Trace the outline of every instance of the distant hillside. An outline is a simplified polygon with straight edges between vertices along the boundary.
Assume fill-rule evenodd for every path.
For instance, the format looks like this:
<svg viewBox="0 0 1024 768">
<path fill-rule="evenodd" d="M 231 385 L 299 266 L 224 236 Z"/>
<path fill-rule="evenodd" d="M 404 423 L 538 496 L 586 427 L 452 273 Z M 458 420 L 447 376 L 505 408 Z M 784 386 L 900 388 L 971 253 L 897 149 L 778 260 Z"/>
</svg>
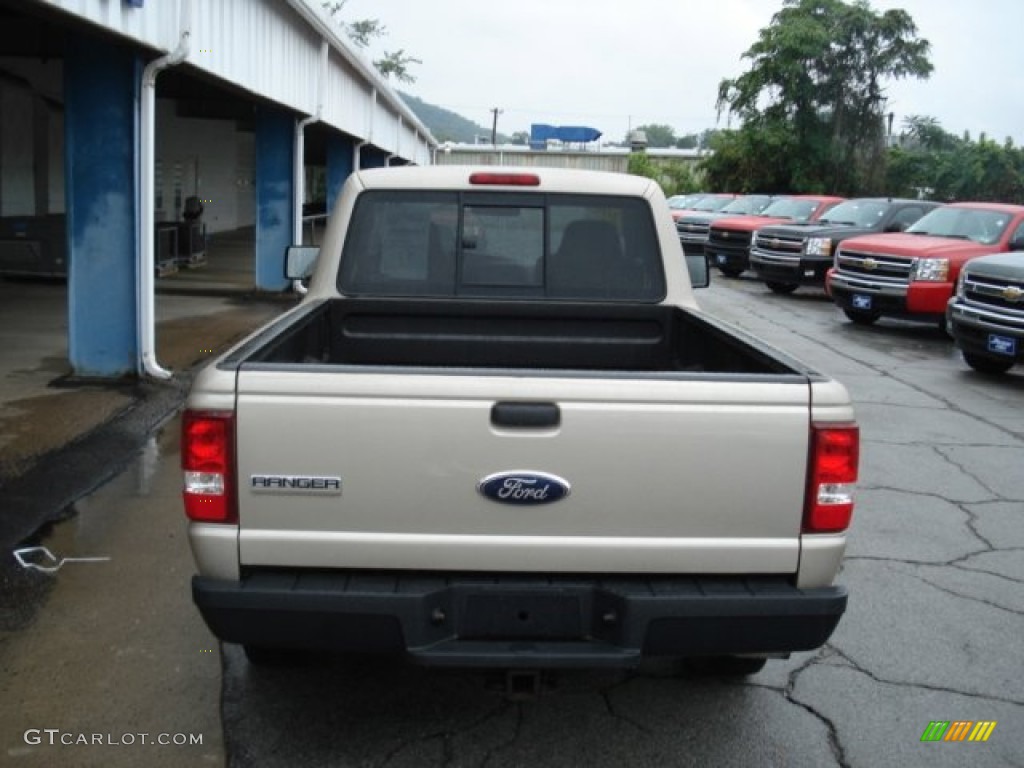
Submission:
<svg viewBox="0 0 1024 768">
<path fill-rule="evenodd" d="M 449 110 L 427 103 L 420 99 L 407 93 L 398 93 L 416 115 L 428 128 L 436 139 L 440 142 L 450 141 L 460 143 L 476 143 L 476 136 L 485 136 L 489 142 L 491 130 Z M 509 141 L 508 137 L 499 132 L 497 138 L 499 143 Z"/>
</svg>

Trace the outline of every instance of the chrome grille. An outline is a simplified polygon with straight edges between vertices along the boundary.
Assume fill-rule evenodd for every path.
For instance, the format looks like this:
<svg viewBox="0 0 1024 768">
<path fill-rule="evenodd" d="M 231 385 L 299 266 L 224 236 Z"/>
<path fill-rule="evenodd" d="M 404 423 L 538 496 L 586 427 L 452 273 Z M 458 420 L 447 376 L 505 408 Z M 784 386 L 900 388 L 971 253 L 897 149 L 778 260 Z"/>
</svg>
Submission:
<svg viewBox="0 0 1024 768">
<path fill-rule="evenodd" d="M 998 308 L 1024 319 L 1024 282 L 1007 280 L 1003 278 L 975 275 L 968 273 L 964 283 L 964 296 L 968 304 L 972 304 Z"/>
<path fill-rule="evenodd" d="M 910 281 L 910 276 L 914 266 L 914 259 L 856 251 L 849 251 L 841 248 L 838 252 L 836 258 L 836 265 L 839 273 L 849 277 L 865 279 L 881 283 L 908 285 Z"/>
<path fill-rule="evenodd" d="M 753 247 L 757 248 L 760 254 L 765 257 L 774 257 L 786 260 L 793 260 L 801 255 L 805 238 L 799 236 L 762 234 L 758 233 L 754 240 Z"/>
<path fill-rule="evenodd" d="M 744 248 L 750 245 L 752 234 L 749 232 L 711 228 L 708 237 L 708 243 L 725 247 Z"/>
<path fill-rule="evenodd" d="M 686 222 L 680 221 L 676 223 L 677 232 L 680 238 L 691 241 L 698 241 L 703 242 L 707 237 L 710 225 L 704 222 Z"/>
</svg>

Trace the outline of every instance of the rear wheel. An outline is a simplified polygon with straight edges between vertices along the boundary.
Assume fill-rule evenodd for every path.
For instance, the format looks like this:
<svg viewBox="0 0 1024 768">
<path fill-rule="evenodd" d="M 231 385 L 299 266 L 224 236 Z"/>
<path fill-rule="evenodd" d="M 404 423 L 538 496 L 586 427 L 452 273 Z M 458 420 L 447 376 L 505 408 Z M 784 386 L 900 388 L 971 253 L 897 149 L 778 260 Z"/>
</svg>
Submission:
<svg viewBox="0 0 1024 768">
<path fill-rule="evenodd" d="M 796 284 L 784 283 L 773 281 L 766 281 L 767 287 L 774 293 L 782 295 L 789 294 L 797 290 L 799 286 Z"/>
<path fill-rule="evenodd" d="M 296 663 L 297 656 L 294 652 L 286 649 L 245 644 L 243 648 L 246 658 L 251 665 L 259 667 L 275 667 L 288 666 Z"/>
<path fill-rule="evenodd" d="M 755 674 L 761 671 L 766 664 L 767 659 L 756 657 L 726 656 L 714 656 L 710 657 L 700 657 L 686 660 L 685 666 L 699 675 L 704 676 L 733 677 L 743 677 Z"/>
<path fill-rule="evenodd" d="M 880 315 L 870 312 L 860 310 L 844 309 L 844 313 L 850 321 L 856 324 L 868 326 L 873 324 L 879 319 Z"/>
<path fill-rule="evenodd" d="M 1007 372 L 1014 364 L 1014 360 L 1005 360 L 984 356 L 969 352 L 963 350 L 962 354 L 965 361 L 971 368 L 979 372 L 989 374 L 1001 374 Z"/>
</svg>

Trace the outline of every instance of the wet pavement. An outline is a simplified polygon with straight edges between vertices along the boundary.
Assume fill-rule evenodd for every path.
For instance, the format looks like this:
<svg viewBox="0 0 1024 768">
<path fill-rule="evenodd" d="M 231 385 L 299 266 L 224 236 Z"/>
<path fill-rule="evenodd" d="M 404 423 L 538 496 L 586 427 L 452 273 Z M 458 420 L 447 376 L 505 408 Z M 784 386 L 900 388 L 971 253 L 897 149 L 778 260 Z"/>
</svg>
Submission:
<svg viewBox="0 0 1024 768">
<path fill-rule="evenodd" d="M 659 662 L 633 672 L 571 672 L 546 677 L 539 696 L 507 696 L 500 679 L 485 673 L 421 669 L 391 660 L 309 658 L 291 668 L 253 668 L 236 645 L 217 646 L 191 606 L 187 582 L 192 572 L 180 503 L 176 419 L 166 422 L 117 479 L 65 510 L 69 516 L 38 539 L 60 555 L 109 555 L 107 563 L 69 563 L 55 576 L 21 573 L 21 599 L 4 609 L 8 624 L 0 631 L 0 753 L 10 765 L 54 765 L 405 766 L 951 766 L 1024 766 L 1024 485 L 1024 370 L 994 379 L 969 371 L 950 342 L 933 328 L 885 321 L 872 329 L 852 326 L 818 293 L 776 297 L 754 281 L 718 279 L 700 298 L 707 310 L 752 332 L 848 385 L 863 433 L 861 479 L 854 524 L 840 581 L 851 590 L 848 611 L 826 648 L 768 664 L 764 671 L 742 682 L 684 673 Z M 203 734 L 202 746 L 65 746 L 26 743 L 25 730 L 50 728 L 65 734 Z M 986 743 L 923 743 L 920 738 L 931 721 L 993 721 L 997 725 Z"/>
<path fill-rule="evenodd" d="M 253 290 L 251 229 L 219 235 L 211 242 L 207 265 L 157 280 L 157 356 L 161 365 L 175 373 L 172 381 L 136 380 L 94 382 L 72 378 L 67 361 L 67 286 L 61 281 L 0 279 L 0 426 L 0 498 L 4 499 L 0 522 L 0 549 L 5 549 L 24 539 L 81 495 L 97 487 L 118 472 L 156 426 L 181 404 L 195 366 L 294 304 L 295 296 L 257 295 Z"/>
</svg>

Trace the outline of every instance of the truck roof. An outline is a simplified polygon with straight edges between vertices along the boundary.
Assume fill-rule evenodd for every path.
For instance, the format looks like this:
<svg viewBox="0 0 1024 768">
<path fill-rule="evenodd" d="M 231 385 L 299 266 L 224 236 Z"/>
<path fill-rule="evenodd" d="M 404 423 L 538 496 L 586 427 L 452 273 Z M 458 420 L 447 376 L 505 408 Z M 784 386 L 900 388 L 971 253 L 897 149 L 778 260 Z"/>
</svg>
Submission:
<svg viewBox="0 0 1024 768">
<path fill-rule="evenodd" d="M 956 202 L 949 204 L 951 207 L 989 210 L 1003 212 L 1013 215 L 1024 213 L 1024 206 L 1020 205 L 992 202 Z"/>
<path fill-rule="evenodd" d="M 358 171 L 356 175 L 365 189 L 421 189 L 486 190 L 488 186 L 496 186 L 504 189 L 519 188 L 525 191 L 540 189 L 549 192 L 601 194 L 612 194 L 642 197 L 648 195 L 655 183 L 644 177 L 612 172 L 569 169 L 504 166 L 393 166 Z M 518 187 L 514 184 L 474 183 L 469 179 L 477 173 L 493 179 L 500 176 L 533 176 L 539 180 L 539 185 Z"/>
</svg>

